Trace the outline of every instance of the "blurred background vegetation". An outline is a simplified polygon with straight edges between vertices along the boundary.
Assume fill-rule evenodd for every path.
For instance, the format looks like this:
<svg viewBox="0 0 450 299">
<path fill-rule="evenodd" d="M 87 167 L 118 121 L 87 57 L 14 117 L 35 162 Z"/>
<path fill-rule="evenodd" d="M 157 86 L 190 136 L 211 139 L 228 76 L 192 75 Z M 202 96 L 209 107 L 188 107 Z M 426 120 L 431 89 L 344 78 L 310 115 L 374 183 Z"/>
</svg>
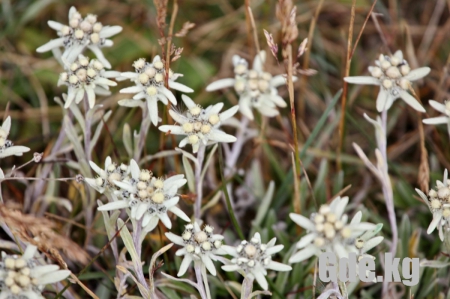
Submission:
<svg viewBox="0 0 450 299">
<path fill-rule="evenodd" d="M 347 185 L 352 186 L 344 193 L 350 197 L 351 215 L 361 208 L 369 221 L 384 224 L 382 234 L 389 243 L 390 231 L 380 186 L 358 158 L 352 147 L 354 141 L 372 158 L 375 145 L 373 127 L 362 118 L 363 112 L 374 118 L 377 87 L 349 85 L 345 118 L 346 125 L 342 153 L 338 156 L 339 139 L 338 124 L 342 112 L 340 102 L 332 108 L 319 132 L 311 138 L 311 134 L 336 92 L 342 88 L 347 56 L 347 45 L 352 0 L 296 1 L 299 38 L 294 47 L 309 35 L 309 54 L 299 58 L 300 68 L 307 65 L 318 71 L 315 76 L 301 78 L 295 85 L 297 120 L 304 172 L 302 176 L 301 201 L 303 214 L 307 215 L 315 210 L 314 198 L 319 204 L 325 202 Z M 56 36 L 56 32 L 47 26 L 48 19 L 67 24 L 68 9 L 74 5 L 82 15 L 95 14 L 104 25 L 121 25 L 124 31 L 113 38 L 114 47 L 104 49 L 104 53 L 116 71 L 132 71 L 132 62 L 141 57 L 151 60 L 160 50 L 155 7 L 152 0 L 40 1 L 2 0 L 0 10 L 0 117 L 5 119 L 7 103 L 13 123 L 10 139 L 16 143 L 30 147 L 32 152 L 49 152 L 61 128 L 62 110 L 52 99 L 66 91 L 66 86 L 56 87 L 61 67 L 50 53 L 39 54 L 34 50 Z M 419 184 L 420 145 L 419 126 L 422 118 L 436 116 L 428 104 L 428 99 L 447 100 L 449 91 L 450 33 L 449 0 L 383 0 L 375 5 L 384 43 L 372 19 L 368 20 L 353 56 L 350 71 L 350 75 L 365 75 L 379 54 L 401 49 L 412 67 L 430 66 L 431 74 L 414 87 L 428 113 L 420 115 L 399 100 L 389 112 L 388 155 L 401 241 L 398 255 L 431 259 L 441 256 L 441 243 L 436 232 L 431 235 L 425 234 L 432 217 L 427 207 L 413 191 Z M 175 46 L 184 48 L 181 58 L 170 65 L 173 70 L 185 75 L 179 81 L 194 89 L 193 100 L 203 105 L 224 101 L 228 107 L 238 102 L 232 90 L 207 94 L 205 87 L 210 81 L 233 76 L 231 56 L 237 54 L 251 61 L 257 51 L 247 25 L 244 1 L 212 0 L 178 0 L 179 9 L 175 24 L 175 31 L 180 30 L 184 22 L 190 21 L 196 24 L 186 37 L 174 39 Z M 286 216 L 292 210 L 293 194 L 291 170 L 292 134 L 289 111 L 286 107 L 279 117 L 269 120 L 257 119 L 257 126 L 263 128 L 264 136 L 248 144 L 238 166 L 249 170 L 252 159 L 257 160 L 262 170 L 251 179 L 262 182 L 245 189 L 260 200 L 270 180 L 276 181 L 275 196 L 261 226 L 265 238 L 276 236 L 286 247 L 283 255 L 299 237 L 297 227 Z M 127 160 L 122 141 L 122 130 L 125 122 L 138 131 L 142 111 L 118 106 L 116 102 L 127 97 L 117 92 L 128 83 L 119 83 L 110 97 L 99 98 L 105 109 L 114 111 L 107 124 L 109 133 L 103 134 L 93 154 L 94 161 L 101 164 L 115 149 L 123 162 Z M 450 155 L 446 126 L 424 126 L 429 159 L 432 188 L 436 179 L 441 179 L 444 168 L 450 168 Z M 297 290 L 293 297 L 312 298 L 314 263 L 295 266 L 291 274 L 274 276 L 270 289 L 276 289 L 274 297 L 283 298 L 293 289 Z M 422 270 L 420 284 L 412 289 L 398 286 L 406 298 L 437 298 L 439 294 L 448 292 L 448 273 L 444 270 Z M 268 29 L 278 42 L 280 28 L 275 12 L 276 0 L 250 1 L 255 20 L 260 47 L 268 50 L 263 31 Z M 114 267 L 104 258 L 100 258 L 84 277 L 86 284 L 98 293 L 114 294 L 111 282 L 99 269 Z M 358 35 L 373 2 L 356 0 L 353 43 Z M 146 154 L 152 154 L 163 148 L 173 148 L 171 142 L 160 143 L 160 132 L 151 126 L 146 146 Z M 4 196 L 21 204 L 24 186 L 13 182 L 4 182 Z M 355 298 L 379 298 L 381 283 L 366 288 L 361 284 L 354 293 Z M 207 218 L 215 216 L 225 229 L 232 232 L 224 206 L 220 204 L 209 212 Z M 258 209 L 257 204 L 246 209 L 239 219 L 247 235 Z M 76 207 L 77 197 L 72 189 L 78 185 L 74 182 L 60 185 L 60 195 L 71 199 Z M 0 160 L 0 167 L 6 169 L 29 161 L 29 155 Z M 270 54 L 265 68 L 274 74 L 285 73 L 284 69 Z M 212 280 L 216 294 L 227 299 L 227 293 L 220 285 L 220 280 Z M 162 244 L 156 240 L 145 252 L 149 255 Z M 159 164 L 146 165 L 160 175 L 164 173 Z M 75 176 L 71 170 L 62 167 L 61 177 Z M 175 271 L 169 257 L 165 256 L 165 268 Z M 94 245 L 101 247 L 106 243 L 103 235 Z M 283 87 L 279 92 L 288 102 L 287 89 Z M 31 176 L 35 175 L 36 166 L 24 170 Z M 389 247 L 387 243 L 378 247 L 382 251 Z M 173 3 L 169 0 L 168 21 Z M 311 142 L 307 149 L 304 145 L 309 137 Z M 320 294 L 320 281 L 315 292 Z"/>
</svg>

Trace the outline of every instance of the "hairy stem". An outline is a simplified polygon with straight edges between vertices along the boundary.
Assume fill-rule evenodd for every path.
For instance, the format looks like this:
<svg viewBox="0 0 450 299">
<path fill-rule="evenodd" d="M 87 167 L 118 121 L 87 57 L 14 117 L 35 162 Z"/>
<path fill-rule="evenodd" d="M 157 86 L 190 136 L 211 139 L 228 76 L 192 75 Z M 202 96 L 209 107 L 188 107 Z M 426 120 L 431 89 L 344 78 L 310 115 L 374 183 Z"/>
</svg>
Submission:
<svg viewBox="0 0 450 299">
<path fill-rule="evenodd" d="M 142 227 L 142 219 L 134 223 L 133 228 L 133 233 L 132 235 L 134 247 L 135 247 L 137 255 L 139 258 L 141 257 L 142 249 L 141 235 Z M 145 278 L 143 271 L 142 265 L 140 262 L 139 264 L 135 264 L 134 267 L 135 273 L 140 284 L 147 289 L 150 294 L 150 292 L 149 286 Z"/>
<path fill-rule="evenodd" d="M 85 93 L 84 100 L 85 118 L 85 122 L 84 141 L 85 153 L 87 162 L 91 161 L 91 152 L 90 148 L 91 136 L 91 119 L 88 118 L 89 106 L 88 99 Z"/>
<path fill-rule="evenodd" d="M 380 138 L 380 143 L 378 146 L 382 156 L 384 165 L 383 164 L 382 183 L 382 188 L 384 197 L 385 197 L 389 220 L 392 232 L 392 242 L 390 250 L 394 258 L 396 256 L 396 252 L 398 239 L 398 235 L 396 219 L 393 196 L 393 191 L 388 172 L 387 147 L 387 110 L 384 110 L 381 115 L 382 125 L 382 129 L 384 134 L 384 138 Z M 383 297 L 387 297 L 388 286 L 388 282 L 384 280 L 383 285 Z"/>
<path fill-rule="evenodd" d="M 252 278 L 246 277 L 243 282 L 242 284 L 241 293 L 241 299 L 245 299 L 249 298 L 250 294 L 251 294 L 253 289 L 253 285 L 254 279 Z"/>
<path fill-rule="evenodd" d="M 142 121 L 140 130 L 139 135 L 139 140 L 137 145 L 137 149 L 135 149 L 134 159 L 137 163 L 138 162 L 142 154 L 143 149 L 145 144 L 145 140 L 149 129 L 150 123 L 150 119 L 148 115 L 148 113 L 149 113 L 147 104 L 145 103 L 143 108 L 142 109 Z"/>
<path fill-rule="evenodd" d="M 202 268 L 202 266 L 201 262 L 197 261 L 194 261 L 195 266 L 194 267 L 197 280 L 197 288 L 200 294 L 201 299 L 208 299 L 204 286 L 202 271 L 201 266 Z"/>
<path fill-rule="evenodd" d="M 197 196 L 196 201 L 194 207 L 194 215 L 196 219 L 200 219 L 201 215 L 201 206 L 203 194 L 203 183 L 201 179 L 201 175 L 202 171 L 205 152 L 206 146 L 202 143 L 201 142 L 197 153 L 197 158 L 198 164 L 195 169 L 196 194 Z"/>
</svg>

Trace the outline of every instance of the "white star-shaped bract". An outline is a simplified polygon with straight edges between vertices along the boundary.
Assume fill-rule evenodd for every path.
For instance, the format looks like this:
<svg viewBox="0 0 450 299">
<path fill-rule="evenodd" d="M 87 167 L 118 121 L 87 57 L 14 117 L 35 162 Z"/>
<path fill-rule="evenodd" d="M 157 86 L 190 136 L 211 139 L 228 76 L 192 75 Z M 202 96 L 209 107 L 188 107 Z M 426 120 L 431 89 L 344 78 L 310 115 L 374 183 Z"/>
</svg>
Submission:
<svg viewBox="0 0 450 299">
<path fill-rule="evenodd" d="M 219 129 L 222 123 L 233 116 L 238 111 L 239 107 L 235 106 L 221 113 L 219 113 L 223 106 L 223 103 L 219 103 L 210 106 L 204 109 L 193 102 L 192 99 L 185 95 L 182 95 L 182 99 L 188 109 L 186 113 L 184 114 L 171 110 L 169 112 L 172 117 L 177 123 L 177 125 L 163 125 L 159 127 L 159 130 L 177 135 L 184 135 L 188 136 L 181 140 L 179 146 L 184 147 L 188 142 L 192 145 L 194 154 L 196 153 L 201 143 L 205 146 L 219 142 L 223 142 L 227 143 L 236 141 L 236 137 L 228 134 Z"/>
<path fill-rule="evenodd" d="M 237 55 L 233 55 L 233 61 L 235 78 L 220 79 L 210 84 L 206 87 L 207 92 L 230 87 L 234 87 L 239 96 L 239 108 L 241 113 L 251 120 L 255 119 L 251 108 L 257 109 L 261 114 L 269 117 L 273 117 L 279 114 L 277 107 L 287 107 L 286 101 L 278 95 L 277 88 L 286 83 L 286 76 L 282 75 L 272 76 L 269 72 L 264 72 L 263 67 L 266 57 L 266 52 L 262 51 L 254 57 L 253 67 L 250 71 L 248 68 L 248 62 L 244 59 Z M 292 78 L 296 81 L 297 77 Z"/>
<path fill-rule="evenodd" d="M 337 197 L 328 205 L 322 205 L 317 213 L 311 214 L 311 220 L 301 215 L 292 213 L 290 214 L 290 218 L 297 224 L 307 230 L 307 234 L 300 239 L 296 246 L 300 250 L 289 259 L 289 263 L 297 263 L 305 260 L 315 255 L 318 256 L 323 252 L 332 252 L 336 254 L 338 258 L 348 257 L 348 250 L 345 246 L 351 240 L 361 235 L 367 231 L 375 229 L 376 225 L 371 223 L 361 222 L 362 215 L 361 211 L 357 212 L 348 225 L 348 216 L 343 213 L 348 202 L 348 197 Z"/>
<path fill-rule="evenodd" d="M 433 219 L 430 224 L 427 230 L 427 234 L 431 234 L 436 228 L 438 228 L 440 240 L 444 242 L 444 237 L 446 232 L 450 231 L 450 181 L 448 178 L 448 173 L 447 168 L 444 172 L 443 181 L 436 180 L 436 188 L 430 190 L 427 197 L 420 189 L 415 189 L 416 191 L 428 206 L 430 210 L 433 215 Z"/>
<path fill-rule="evenodd" d="M 428 124 L 438 125 L 439 124 L 447 124 L 450 129 L 450 101 L 445 101 L 444 105 L 434 100 L 429 100 L 429 104 L 436 110 L 444 114 L 445 115 L 431 118 L 423 119 L 423 123 Z"/>
<path fill-rule="evenodd" d="M 117 83 L 108 79 L 109 78 L 114 78 L 118 76 L 120 72 L 112 71 L 105 71 L 102 63 L 94 59 L 89 61 L 89 59 L 80 54 L 77 60 L 69 65 L 67 65 L 67 71 L 60 74 L 58 85 L 68 85 L 68 93 L 64 108 L 68 108 L 74 100 L 78 105 L 86 96 L 88 101 L 90 110 L 95 106 L 96 94 L 101 95 L 110 95 L 109 86 L 116 86 Z"/>
<path fill-rule="evenodd" d="M 177 276 L 181 276 L 185 274 L 192 261 L 195 263 L 202 263 L 214 277 L 216 274 L 216 269 L 213 262 L 218 260 L 217 255 L 222 255 L 227 253 L 222 248 L 222 240 L 225 238 L 221 235 L 213 234 L 213 228 L 207 224 L 202 230 L 197 222 L 186 224 L 182 237 L 169 232 L 164 235 L 172 242 L 183 247 L 176 252 L 176 256 L 184 256 Z"/>
<path fill-rule="evenodd" d="M 88 15 L 83 19 L 75 7 L 71 7 L 68 15 L 69 21 L 69 25 L 64 25 L 54 21 L 48 21 L 48 25 L 53 29 L 57 31 L 59 38 L 50 41 L 37 49 L 37 52 L 45 52 L 63 47 L 65 48 L 61 58 L 63 63 L 70 64 L 87 48 L 91 50 L 96 56 L 99 61 L 107 68 L 111 68 L 110 64 L 103 54 L 101 48 L 106 47 L 110 47 L 114 44 L 109 38 L 117 34 L 122 31 L 122 26 L 103 26 L 101 22 L 97 22 L 97 16 L 93 15 Z"/>
<path fill-rule="evenodd" d="M 430 67 L 422 67 L 417 69 L 411 70 L 406 60 L 403 59 L 403 54 L 401 50 L 398 50 L 394 55 L 390 56 L 380 55 L 378 60 L 375 61 L 376 66 L 370 66 L 369 69 L 371 76 L 359 76 L 345 77 L 344 80 L 349 83 L 357 84 L 374 85 L 380 86 L 380 90 L 376 102 L 376 107 L 379 112 L 381 112 L 390 108 L 396 99 L 401 98 L 409 105 L 416 110 L 420 112 L 425 112 L 425 110 L 415 97 L 408 93 L 408 91 L 411 87 L 411 82 L 418 80 L 426 76 L 430 71 Z"/>
<path fill-rule="evenodd" d="M 8 140 L 7 138 L 9 134 L 11 127 L 11 120 L 10 116 L 8 116 L 0 128 L 0 159 L 6 157 L 14 155 L 17 156 L 21 156 L 26 152 L 30 151 L 30 148 L 23 146 L 14 146 L 14 145 L 11 140 Z"/>
<path fill-rule="evenodd" d="M 106 211 L 119 209 L 130 208 L 130 217 L 137 221 L 142 220 L 142 225 L 147 231 L 151 231 L 157 225 L 159 220 L 169 229 L 173 226 L 167 213 L 170 211 L 185 221 L 189 222 L 190 218 L 180 209 L 176 206 L 179 201 L 179 196 L 176 196 L 179 188 L 188 182 L 183 175 L 175 175 L 166 179 L 160 178 L 155 178 L 151 172 L 147 170 L 141 170 L 135 160 L 131 160 L 129 166 L 131 178 L 122 180 L 115 180 L 114 184 L 121 189 L 119 191 L 122 199 L 108 203 L 98 208 L 101 211 Z"/>
<path fill-rule="evenodd" d="M 243 271 L 245 275 L 256 280 L 263 290 L 268 290 L 268 284 L 265 276 L 267 276 L 267 270 L 284 271 L 288 271 L 292 270 L 292 267 L 272 260 L 272 255 L 273 255 L 281 251 L 284 247 L 284 245 L 275 245 L 276 241 L 275 237 L 266 244 L 261 244 L 261 237 L 259 233 L 255 233 L 249 242 L 244 240 L 237 247 L 223 246 L 223 249 L 230 255 L 234 257 L 230 264 L 222 266 L 223 271 Z"/>
<path fill-rule="evenodd" d="M 109 192 L 112 194 L 119 195 L 118 188 L 114 185 L 114 181 L 121 181 L 128 177 L 129 171 L 129 167 L 124 164 L 118 165 L 112 162 L 110 155 L 105 160 L 105 165 L 104 169 L 101 168 L 92 161 L 88 161 L 91 167 L 98 176 L 95 178 L 85 178 L 85 180 L 89 185 L 100 193 Z"/>
<path fill-rule="evenodd" d="M 169 100 L 173 105 L 177 105 L 177 100 L 171 91 L 164 86 L 164 82 L 166 74 L 163 62 L 159 56 L 155 56 L 152 63 L 145 62 L 145 59 L 142 58 L 134 62 L 135 72 L 123 72 L 120 79 L 128 78 L 137 85 L 119 90 L 122 93 L 135 93 L 133 99 L 126 99 L 119 101 L 119 105 L 131 107 L 139 106 L 144 98 L 148 107 L 150 120 L 156 126 L 158 122 L 158 109 L 157 104 L 158 100 L 167 105 Z M 169 73 L 168 84 L 171 89 L 189 93 L 194 91 L 192 89 L 174 80 L 184 75 L 176 73 L 174 73 L 170 70 Z"/>
<path fill-rule="evenodd" d="M 70 274 L 70 270 L 58 270 L 61 268 L 57 265 L 39 265 L 37 259 L 34 258 L 37 251 L 37 247 L 33 245 L 28 245 L 23 255 L 8 255 L 2 251 L 2 260 L 0 263 L 0 299 L 45 299 L 41 294 L 46 284 L 52 284 L 66 279 Z"/>
</svg>

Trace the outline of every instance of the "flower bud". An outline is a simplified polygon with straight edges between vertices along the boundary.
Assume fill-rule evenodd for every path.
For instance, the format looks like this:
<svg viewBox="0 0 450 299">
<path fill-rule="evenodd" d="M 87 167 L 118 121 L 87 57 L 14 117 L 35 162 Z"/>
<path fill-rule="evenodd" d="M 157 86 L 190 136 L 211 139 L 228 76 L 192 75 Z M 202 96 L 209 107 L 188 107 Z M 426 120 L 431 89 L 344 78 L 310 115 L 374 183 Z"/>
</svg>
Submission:
<svg viewBox="0 0 450 299">
<path fill-rule="evenodd" d="M 99 33 L 102 29 L 103 27 L 101 23 L 98 22 L 94 24 L 93 27 L 93 31 L 97 33 Z"/>
</svg>

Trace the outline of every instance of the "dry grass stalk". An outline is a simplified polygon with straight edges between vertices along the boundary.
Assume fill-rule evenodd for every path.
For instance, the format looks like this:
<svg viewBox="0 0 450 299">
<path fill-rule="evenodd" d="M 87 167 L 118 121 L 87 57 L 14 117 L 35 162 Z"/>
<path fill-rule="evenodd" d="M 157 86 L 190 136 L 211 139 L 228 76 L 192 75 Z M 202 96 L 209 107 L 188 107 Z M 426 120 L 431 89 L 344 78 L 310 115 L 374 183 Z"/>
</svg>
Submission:
<svg viewBox="0 0 450 299">
<path fill-rule="evenodd" d="M 11 230 L 13 234 L 23 241 L 37 246 L 39 250 L 45 253 L 62 267 L 67 269 L 67 266 L 60 254 L 59 251 L 64 252 L 65 256 L 72 261 L 84 264 L 88 263 L 88 254 L 77 244 L 66 237 L 60 235 L 55 232 L 56 224 L 53 222 L 45 218 L 41 218 L 28 214 L 23 214 L 16 206 L 1 204 L 0 207 L 0 221 L 4 222 Z"/>
</svg>

